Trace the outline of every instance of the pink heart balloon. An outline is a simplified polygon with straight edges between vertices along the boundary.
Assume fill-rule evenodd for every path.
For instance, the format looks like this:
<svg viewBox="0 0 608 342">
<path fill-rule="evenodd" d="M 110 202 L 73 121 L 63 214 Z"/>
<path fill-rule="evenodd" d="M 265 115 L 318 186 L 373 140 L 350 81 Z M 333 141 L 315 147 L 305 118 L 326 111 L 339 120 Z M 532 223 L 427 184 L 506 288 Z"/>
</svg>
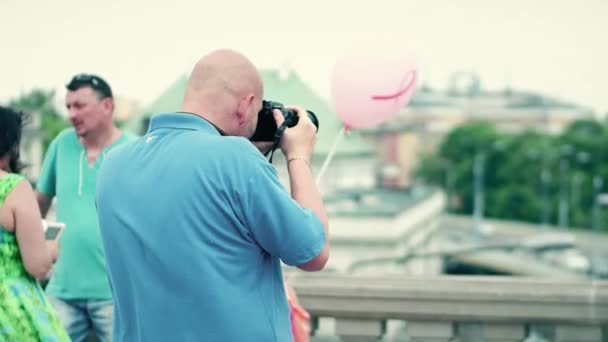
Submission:
<svg viewBox="0 0 608 342">
<path fill-rule="evenodd" d="M 414 92 L 418 76 L 418 70 L 412 53 L 404 50 L 385 48 L 376 48 L 368 46 L 351 50 L 336 62 L 332 79 L 332 102 L 334 109 L 344 124 L 346 128 L 370 128 L 387 121 L 400 110 L 408 104 Z"/>
</svg>

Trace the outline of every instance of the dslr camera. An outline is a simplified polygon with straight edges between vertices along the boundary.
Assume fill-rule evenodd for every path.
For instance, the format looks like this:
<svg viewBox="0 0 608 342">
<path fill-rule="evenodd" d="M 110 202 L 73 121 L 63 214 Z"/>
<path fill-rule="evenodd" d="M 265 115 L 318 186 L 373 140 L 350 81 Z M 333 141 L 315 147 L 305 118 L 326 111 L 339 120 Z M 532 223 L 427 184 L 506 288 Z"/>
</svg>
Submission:
<svg viewBox="0 0 608 342">
<path fill-rule="evenodd" d="M 293 127 L 298 123 L 299 119 L 298 115 L 296 111 L 285 108 L 283 104 L 279 102 L 263 100 L 262 107 L 258 114 L 258 122 L 254 133 L 250 140 L 257 142 L 273 142 L 277 145 L 281 138 L 285 128 Z M 285 127 L 277 127 L 273 114 L 274 109 L 279 109 L 285 120 L 282 126 L 287 126 Z M 319 124 L 317 117 L 312 111 L 307 110 L 307 114 L 318 130 Z"/>
</svg>

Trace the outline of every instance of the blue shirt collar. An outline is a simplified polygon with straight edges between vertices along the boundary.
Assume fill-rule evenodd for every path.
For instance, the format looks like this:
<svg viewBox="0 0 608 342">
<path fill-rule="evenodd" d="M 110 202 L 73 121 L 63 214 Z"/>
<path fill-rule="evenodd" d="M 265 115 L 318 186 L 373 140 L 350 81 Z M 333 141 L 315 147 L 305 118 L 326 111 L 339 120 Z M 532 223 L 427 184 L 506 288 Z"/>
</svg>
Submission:
<svg viewBox="0 0 608 342">
<path fill-rule="evenodd" d="M 220 135 L 226 135 L 224 132 L 210 122 L 195 114 L 184 112 L 174 112 L 172 113 L 164 113 L 158 114 L 151 118 L 148 132 L 162 128 L 182 129 L 189 130 L 199 130 Z"/>
</svg>

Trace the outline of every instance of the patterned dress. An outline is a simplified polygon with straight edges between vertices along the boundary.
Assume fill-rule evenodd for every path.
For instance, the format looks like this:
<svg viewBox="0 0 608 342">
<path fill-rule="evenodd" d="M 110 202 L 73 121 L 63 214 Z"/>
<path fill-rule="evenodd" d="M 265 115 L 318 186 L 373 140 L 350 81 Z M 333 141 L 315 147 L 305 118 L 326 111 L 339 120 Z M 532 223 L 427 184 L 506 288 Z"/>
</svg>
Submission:
<svg viewBox="0 0 608 342">
<path fill-rule="evenodd" d="M 15 234 L 5 231 L 0 225 L 0 342 L 28 342 L 41 341 L 45 342 L 66 341 L 70 340 L 67 334 L 56 316 L 39 283 L 26 272 L 22 262 Z M 0 208 L 7 196 L 24 177 L 13 174 L 0 178 Z"/>
</svg>

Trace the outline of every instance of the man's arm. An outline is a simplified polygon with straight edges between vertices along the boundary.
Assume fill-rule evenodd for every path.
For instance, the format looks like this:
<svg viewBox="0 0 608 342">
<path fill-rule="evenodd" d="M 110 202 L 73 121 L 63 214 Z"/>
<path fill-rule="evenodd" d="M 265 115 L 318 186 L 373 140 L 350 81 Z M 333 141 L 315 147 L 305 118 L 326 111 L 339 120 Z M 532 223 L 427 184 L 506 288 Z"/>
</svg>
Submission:
<svg viewBox="0 0 608 342">
<path fill-rule="evenodd" d="M 239 185 L 240 193 L 238 204 L 241 208 L 242 218 L 252 236 L 261 247 L 272 256 L 279 257 L 284 263 L 308 271 L 317 271 L 323 269 L 329 257 L 329 245 L 328 222 L 320 194 L 316 186 L 309 164 L 316 137 L 316 129 L 304 110 L 294 108 L 298 113 L 300 119 L 297 125 L 286 129 L 281 141 L 281 149 L 287 157 L 291 194 L 288 193 L 279 179 L 275 168 L 257 153 L 251 155 L 257 158 L 246 168 L 251 169 L 251 177 L 247 179 L 240 178 L 245 183 Z M 274 112 L 277 127 L 281 125 L 284 119 L 279 111 Z"/>
<path fill-rule="evenodd" d="M 301 108 L 293 106 L 288 106 L 289 109 L 295 110 L 299 118 L 298 123 L 293 127 L 286 129 L 281 139 L 281 148 L 287 160 L 290 180 L 290 185 L 292 198 L 304 208 L 308 208 L 316 215 L 323 226 L 325 233 L 325 243 L 320 253 L 314 258 L 308 262 L 297 266 L 301 269 L 307 271 L 317 271 L 323 269 L 329 257 L 330 243 L 327 217 L 320 193 L 314 180 L 310 166 L 313 151 L 316 140 L 316 128 L 308 116 L 305 110 Z M 281 125 L 283 120 L 283 116 L 275 110 L 274 115 L 277 123 L 277 127 Z"/>
<path fill-rule="evenodd" d="M 35 207 L 34 192 L 28 181 L 22 181 L 17 186 L 9 198 L 15 220 L 15 233 L 19 246 L 21 257 L 28 273 L 34 277 L 40 280 L 44 279 L 52 267 L 54 257 L 53 252 L 47 249 L 48 245 L 45 241 L 40 215 Z"/>
<path fill-rule="evenodd" d="M 323 269 L 329 257 L 330 243 L 328 227 L 328 220 L 321 196 L 314 181 L 312 173 L 307 160 L 297 158 L 288 160 L 288 169 L 290 181 L 291 193 L 293 199 L 304 208 L 308 208 L 316 214 L 324 228 L 326 237 L 325 242 L 320 254 L 310 261 L 302 265 L 298 265 L 298 268 L 307 271 L 317 271 Z"/>
<path fill-rule="evenodd" d="M 56 191 L 56 164 L 58 144 L 59 137 L 57 137 L 50 145 L 45 155 L 40 174 L 36 186 L 36 197 L 42 218 L 46 217 Z"/>
<path fill-rule="evenodd" d="M 319 201 L 307 189 L 307 183 L 312 181 L 312 176 L 305 162 L 300 168 L 295 160 L 289 163 L 294 183 L 292 196 L 285 188 L 278 177 L 276 169 L 262 157 L 257 155 L 254 160 L 249 160 L 247 167 L 251 170 L 251 176 L 247 178 L 242 177 L 238 180 L 243 183 L 237 186 L 239 196 L 236 204 L 241 208 L 238 212 L 250 235 L 263 249 L 271 255 L 279 258 L 287 265 L 298 267 L 306 271 L 316 271 L 321 270 L 327 261 L 328 249 L 328 240 L 326 224 L 322 222 L 320 216 L 325 217 L 322 208 L 319 215 L 313 210 L 318 210 Z M 295 201 L 294 196 L 302 202 Z"/>
<path fill-rule="evenodd" d="M 329 226 L 323 201 L 315 183 L 310 166 L 315 143 L 316 141 L 317 129 L 308 116 L 304 109 L 294 106 L 287 106 L 287 108 L 294 110 L 297 114 L 299 119 L 297 125 L 286 129 L 281 138 L 281 149 L 287 160 L 287 164 L 291 189 L 291 197 L 303 207 L 311 210 L 317 217 L 323 226 L 325 233 L 325 243 L 321 251 L 316 257 L 304 264 L 297 266 L 304 271 L 318 271 L 324 268 L 329 258 Z M 274 116 L 277 123 L 277 127 L 281 125 L 283 120 L 283 115 L 275 111 Z"/>
<path fill-rule="evenodd" d="M 52 198 L 50 198 L 42 192 L 36 191 L 36 198 L 39 206 L 40 212 L 42 217 L 45 218 L 50 208 L 52 202 Z"/>
</svg>

